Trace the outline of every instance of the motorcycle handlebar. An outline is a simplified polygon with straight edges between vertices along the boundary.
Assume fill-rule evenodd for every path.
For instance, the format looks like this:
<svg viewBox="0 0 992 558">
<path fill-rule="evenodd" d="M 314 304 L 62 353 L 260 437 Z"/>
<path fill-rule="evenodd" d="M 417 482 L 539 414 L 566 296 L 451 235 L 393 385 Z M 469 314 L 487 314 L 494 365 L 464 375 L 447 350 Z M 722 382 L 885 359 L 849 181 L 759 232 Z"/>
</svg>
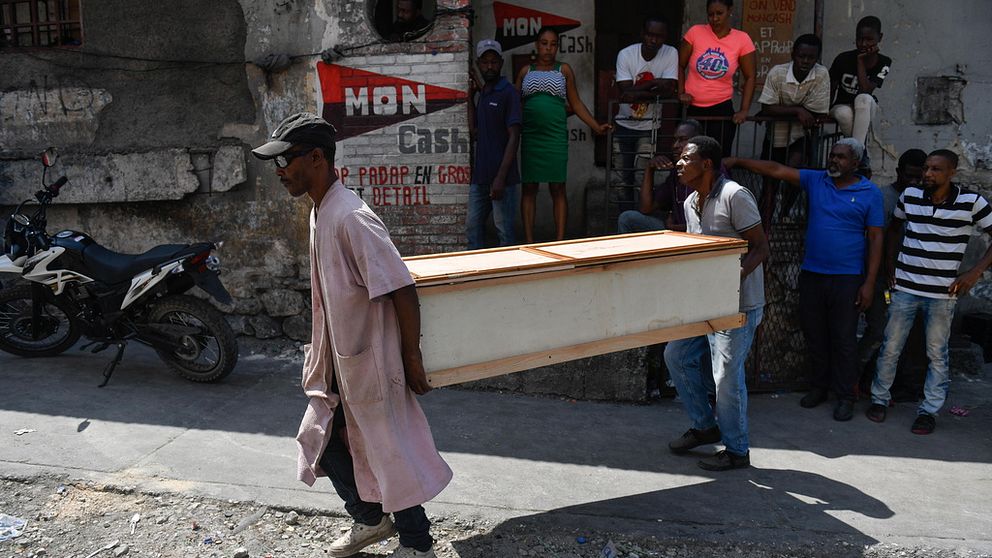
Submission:
<svg viewBox="0 0 992 558">
<path fill-rule="evenodd" d="M 63 176 L 54 183 L 48 186 L 47 189 L 54 195 L 58 195 L 60 189 L 68 182 L 68 178 L 65 176 Z"/>
</svg>

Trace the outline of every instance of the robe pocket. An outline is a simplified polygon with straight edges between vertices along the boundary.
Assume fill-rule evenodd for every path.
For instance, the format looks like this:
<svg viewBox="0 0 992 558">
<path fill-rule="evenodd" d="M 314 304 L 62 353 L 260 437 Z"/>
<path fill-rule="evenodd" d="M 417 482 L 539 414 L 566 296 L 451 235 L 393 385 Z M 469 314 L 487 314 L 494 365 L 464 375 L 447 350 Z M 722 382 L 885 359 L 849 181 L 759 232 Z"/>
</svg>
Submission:
<svg viewBox="0 0 992 558">
<path fill-rule="evenodd" d="M 342 384 L 341 395 L 346 402 L 353 403 L 369 403 L 382 401 L 381 376 L 374 350 L 370 346 L 361 352 L 352 356 L 345 356 L 337 354 L 339 366 L 339 380 Z"/>
</svg>

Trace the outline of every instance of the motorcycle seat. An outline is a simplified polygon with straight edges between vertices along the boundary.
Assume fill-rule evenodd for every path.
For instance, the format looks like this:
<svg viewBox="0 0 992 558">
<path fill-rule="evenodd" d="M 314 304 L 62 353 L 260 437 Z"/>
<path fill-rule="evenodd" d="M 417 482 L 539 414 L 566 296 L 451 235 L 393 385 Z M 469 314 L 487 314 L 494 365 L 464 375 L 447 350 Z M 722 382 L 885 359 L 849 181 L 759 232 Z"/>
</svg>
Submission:
<svg viewBox="0 0 992 558">
<path fill-rule="evenodd" d="M 82 255 L 85 265 L 96 277 L 92 278 L 112 284 L 129 281 L 137 274 L 172 259 L 191 246 L 187 244 L 170 244 L 157 246 L 141 254 L 133 255 L 115 252 L 94 243 L 85 248 Z"/>
</svg>

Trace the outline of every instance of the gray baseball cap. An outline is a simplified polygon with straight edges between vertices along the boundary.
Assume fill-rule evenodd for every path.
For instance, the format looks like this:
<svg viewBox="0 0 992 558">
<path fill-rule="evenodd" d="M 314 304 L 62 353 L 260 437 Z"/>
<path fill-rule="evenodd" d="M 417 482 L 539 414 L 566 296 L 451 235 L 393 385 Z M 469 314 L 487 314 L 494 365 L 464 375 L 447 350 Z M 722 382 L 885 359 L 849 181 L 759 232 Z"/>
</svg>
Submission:
<svg viewBox="0 0 992 558">
<path fill-rule="evenodd" d="M 271 159 L 285 152 L 294 144 L 305 144 L 317 147 L 329 147 L 334 145 L 337 131 L 331 124 L 313 113 L 301 112 L 288 117 L 281 122 L 272 133 L 268 142 L 252 150 L 253 155 L 264 160 Z"/>
<path fill-rule="evenodd" d="M 498 55 L 503 56 L 502 48 L 499 42 L 491 39 L 485 39 L 478 42 L 476 48 L 476 54 L 477 58 L 482 56 L 486 52 L 491 50 L 496 52 Z"/>
</svg>

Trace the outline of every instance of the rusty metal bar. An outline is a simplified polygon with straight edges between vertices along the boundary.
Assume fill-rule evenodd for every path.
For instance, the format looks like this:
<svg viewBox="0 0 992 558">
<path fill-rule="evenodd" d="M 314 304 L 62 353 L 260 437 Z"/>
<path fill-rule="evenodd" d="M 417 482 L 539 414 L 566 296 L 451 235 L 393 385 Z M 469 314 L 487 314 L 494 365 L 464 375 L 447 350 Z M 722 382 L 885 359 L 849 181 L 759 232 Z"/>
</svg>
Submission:
<svg viewBox="0 0 992 558">
<path fill-rule="evenodd" d="M 825 6 L 825 0 L 814 0 L 814 34 L 822 40 L 823 36 L 824 10 Z"/>
</svg>

